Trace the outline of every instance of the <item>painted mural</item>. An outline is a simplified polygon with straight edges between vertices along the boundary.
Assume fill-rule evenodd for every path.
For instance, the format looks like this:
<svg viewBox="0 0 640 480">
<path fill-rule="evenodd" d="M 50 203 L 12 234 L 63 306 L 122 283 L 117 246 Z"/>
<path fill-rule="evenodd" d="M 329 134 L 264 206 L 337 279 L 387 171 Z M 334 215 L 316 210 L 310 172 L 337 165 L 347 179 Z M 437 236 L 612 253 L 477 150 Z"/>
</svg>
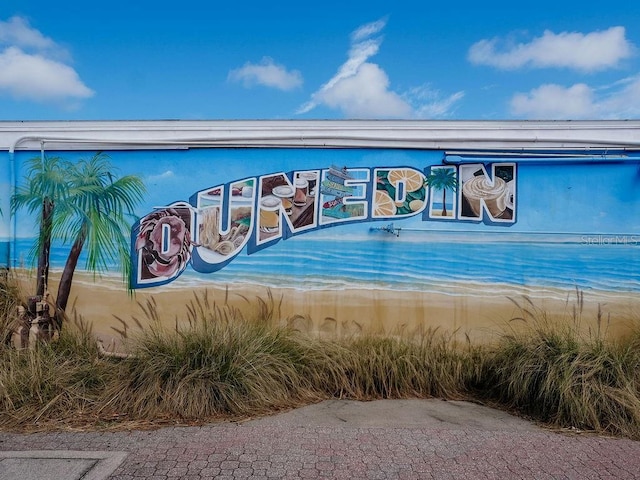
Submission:
<svg viewBox="0 0 640 480">
<path fill-rule="evenodd" d="M 3 206 L 5 234 L 9 229 L 9 211 L 15 212 L 16 237 L 3 236 L 10 253 L 9 263 L 33 283 L 48 289 L 98 324 L 113 325 L 113 316 L 134 311 L 141 298 L 153 297 L 173 320 L 196 290 L 226 291 L 244 300 L 267 289 L 282 298 L 282 319 L 301 318 L 306 329 L 343 333 L 368 327 L 385 329 L 440 325 L 448 330 L 482 328 L 513 316 L 513 299 L 523 295 L 557 309 L 567 308 L 567 299 L 577 290 L 626 318 L 634 315 L 640 290 L 640 193 L 639 156 L 604 160 L 563 157 L 533 160 L 521 157 L 448 157 L 437 151 L 378 149 L 203 149 L 180 151 L 145 151 L 18 153 L 18 186 L 11 205 Z M 46 244 L 51 280 L 39 270 L 33 246 Z M 48 227 L 42 197 L 55 199 Z M 132 299 L 127 292 L 128 285 L 135 290 Z"/>
<path fill-rule="evenodd" d="M 190 202 L 176 202 L 144 216 L 134 228 L 133 271 L 133 286 L 137 288 L 164 284 L 179 276 L 190 264 L 196 271 L 204 273 L 216 272 L 226 266 L 246 247 L 247 253 L 252 254 L 292 236 L 350 223 L 364 223 L 382 220 L 392 221 L 419 216 L 423 219 L 485 221 L 510 225 L 515 223 L 515 202 L 516 166 L 512 163 L 493 163 L 488 168 L 483 164 L 468 164 L 457 167 L 389 167 L 355 168 L 332 166 L 322 169 L 270 174 L 237 180 L 207 188 L 192 195 Z M 458 207 L 447 203 L 447 193 Z M 455 201 L 457 191 L 460 199 Z"/>
</svg>

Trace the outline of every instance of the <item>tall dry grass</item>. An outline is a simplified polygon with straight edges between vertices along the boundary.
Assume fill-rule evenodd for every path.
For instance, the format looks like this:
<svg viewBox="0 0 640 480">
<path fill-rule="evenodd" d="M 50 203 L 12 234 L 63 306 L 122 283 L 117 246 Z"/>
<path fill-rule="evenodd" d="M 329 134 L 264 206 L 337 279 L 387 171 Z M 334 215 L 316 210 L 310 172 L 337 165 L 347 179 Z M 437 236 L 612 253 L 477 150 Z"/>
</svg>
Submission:
<svg viewBox="0 0 640 480">
<path fill-rule="evenodd" d="M 2 269 L 0 272 L 0 344 L 4 344 L 10 341 L 10 337 L 17 320 L 17 307 L 22 304 L 21 300 L 22 296 L 18 283 L 12 276 L 10 272 Z"/>
<path fill-rule="evenodd" d="M 361 336 L 340 340 L 323 340 L 276 324 L 272 315 L 276 301 L 271 297 L 258 303 L 261 315 L 256 318 L 246 318 L 241 311 L 225 302 L 218 304 L 206 296 L 194 298 L 188 306 L 186 317 L 171 329 L 162 326 L 155 304 L 151 301 L 141 306 L 145 316 L 144 323 L 151 325 L 134 335 L 125 327 L 133 357 L 122 362 L 120 378 L 126 379 L 111 386 L 108 392 L 109 408 L 138 417 L 149 418 L 159 415 L 179 415 L 188 418 L 206 417 L 224 414 L 244 415 L 297 405 L 332 397 L 358 399 L 428 397 L 460 397 L 463 385 L 464 357 L 447 336 L 431 329 L 410 337 Z M 144 322 L 135 319 L 139 327 Z"/>
<path fill-rule="evenodd" d="M 153 301 L 140 305 L 140 314 L 122 321 L 118 330 L 132 355 L 126 359 L 101 355 L 90 331 L 78 317 L 68 323 L 59 340 L 31 351 L 16 351 L 3 344 L 0 348 L 0 426 L 14 428 L 27 425 L 61 425 L 82 422 L 95 426 L 115 419 L 147 422 L 170 419 L 204 421 L 212 418 L 265 413 L 330 398 L 370 399 L 422 397 L 486 399 L 549 423 L 640 439 L 640 328 L 624 339 L 611 339 L 607 333 L 607 319 L 600 310 L 595 320 L 582 318 L 583 298 L 579 291 L 565 318 L 551 317 L 526 297 L 517 303 L 522 314 L 504 329 L 497 343 L 484 345 L 456 344 L 455 335 L 428 328 L 410 333 L 362 334 L 340 339 L 321 338 L 283 326 L 296 324 L 279 318 L 279 300 L 270 294 L 253 302 L 247 298 L 247 311 L 231 306 L 227 295 L 219 302 L 206 295 L 196 297 L 186 306 L 184 315 L 170 328 L 164 327 L 167 323 Z M 593 328 L 584 328 L 589 321 Z"/>
<path fill-rule="evenodd" d="M 600 308 L 595 319 L 583 319 L 583 293 L 577 290 L 577 297 L 568 314 L 561 318 L 553 317 L 537 307 L 528 297 L 517 303 L 522 315 L 511 321 L 517 324 L 507 328 L 496 345 L 489 346 L 483 350 L 481 372 L 475 380 L 475 387 L 483 395 L 494 398 L 506 407 L 514 408 L 541 421 L 559 426 L 604 432 L 640 439 L 640 329 L 636 328 L 632 334 L 622 338 L 609 338 L 607 331 L 607 322 Z M 589 320 L 593 324 L 585 325 Z"/>
<path fill-rule="evenodd" d="M 455 344 L 451 336 L 440 332 L 436 329 L 427 329 L 399 337 L 392 337 L 377 335 L 363 335 L 338 342 L 339 349 L 333 358 L 339 373 L 339 381 L 334 390 L 328 389 L 327 393 L 361 400 L 366 399 L 424 397 L 458 398 L 464 393 L 466 353 Z"/>
<path fill-rule="evenodd" d="M 318 398 L 304 372 L 307 361 L 306 352 L 311 343 L 289 330 L 272 326 L 266 319 L 262 322 L 244 318 L 240 312 L 226 304 L 212 302 L 206 297 L 195 298 L 187 308 L 186 322 L 177 323 L 173 329 L 162 327 L 154 302 L 142 306 L 150 326 L 130 337 L 129 346 L 134 355 L 119 364 L 119 375 L 122 380 L 109 386 L 106 393 L 108 407 L 138 418 L 150 418 L 167 415 L 188 418 L 210 417 L 223 414 L 244 415 L 273 408 L 280 408 L 314 400 Z"/>
<path fill-rule="evenodd" d="M 64 330 L 57 341 L 49 344 L 39 343 L 35 349 L 15 350 L 4 343 L 0 348 L 0 425 L 12 428 L 21 427 L 27 428 L 49 423 L 53 420 L 61 425 L 81 419 L 95 420 L 94 412 L 100 401 L 100 393 L 109 383 L 114 381 L 112 366 L 98 356 L 96 345 L 90 330 L 76 318 L 75 324 Z"/>
</svg>

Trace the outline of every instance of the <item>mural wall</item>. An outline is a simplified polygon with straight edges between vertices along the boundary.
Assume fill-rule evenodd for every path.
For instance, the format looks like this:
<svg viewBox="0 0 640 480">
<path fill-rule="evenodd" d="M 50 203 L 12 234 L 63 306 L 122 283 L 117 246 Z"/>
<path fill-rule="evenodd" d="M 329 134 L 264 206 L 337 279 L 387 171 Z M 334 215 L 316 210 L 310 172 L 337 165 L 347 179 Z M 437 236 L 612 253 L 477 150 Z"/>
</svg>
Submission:
<svg viewBox="0 0 640 480">
<path fill-rule="evenodd" d="M 503 162 L 489 164 L 475 163 L 456 166 L 382 166 L 349 168 L 333 165 L 327 168 L 274 173 L 236 180 L 208 187 L 193 194 L 189 202 L 180 201 L 146 214 L 134 228 L 133 270 L 133 286 L 137 288 L 159 285 L 173 281 L 190 265 L 197 272 L 212 273 L 222 269 L 246 248 L 246 254 L 254 254 L 293 236 L 350 224 L 360 225 L 343 232 L 332 241 L 339 241 L 344 251 L 349 250 L 348 243 L 354 239 L 353 231 L 361 234 L 363 225 L 378 221 L 400 221 L 414 217 L 420 220 L 465 221 L 513 225 L 516 217 L 516 164 Z M 354 251 L 346 263 L 352 265 L 360 264 L 360 251 Z M 293 255 L 288 263 L 300 263 Z"/>
<path fill-rule="evenodd" d="M 526 297 L 562 312 L 577 291 L 595 304 L 605 305 L 621 319 L 633 317 L 640 288 L 640 209 L 639 168 L 640 156 L 601 160 L 559 157 L 534 161 L 519 157 L 479 158 L 445 157 L 444 152 L 383 149 L 204 149 L 179 151 L 115 151 L 102 154 L 101 198 L 94 198 L 96 214 L 116 222 L 95 233 L 96 219 L 84 223 L 77 217 L 60 218 L 54 231 L 50 256 L 51 279 L 47 287 L 54 290 L 81 235 L 82 244 L 74 270 L 70 297 L 83 314 L 105 331 L 114 323 L 113 315 L 133 313 L 139 300 L 153 296 L 172 321 L 197 290 L 231 293 L 240 301 L 269 291 L 282 299 L 280 316 L 311 330 L 342 333 L 368 329 L 387 330 L 432 326 L 480 331 L 514 316 L 514 299 Z M 31 249 L 41 230 L 41 212 L 24 200 L 16 211 L 17 236 L 8 238 L 8 205 L 3 204 L 4 245 L 11 248 L 10 264 L 32 281 L 35 264 Z M 58 152 L 44 155 L 22 152 L 16 155 L 19 192 L 27 194 L 34 167 L 42 168 L 55 157 L 67 163 L 67 173 L 87 166 L 97 152 Z M 126 240 L 112 233 L 125 221 Z M 128 297 L 123 274 L 136 292 L 133 299 Z M 73 195 L 88 195 L 76 183 Z M 62 180 L 68 183 L 75 177 L 68 174 Z M 92 270 L 102 272 L 94 281 Z M 121 264 L 128 253 L 130 264 Z"/>
</svg>

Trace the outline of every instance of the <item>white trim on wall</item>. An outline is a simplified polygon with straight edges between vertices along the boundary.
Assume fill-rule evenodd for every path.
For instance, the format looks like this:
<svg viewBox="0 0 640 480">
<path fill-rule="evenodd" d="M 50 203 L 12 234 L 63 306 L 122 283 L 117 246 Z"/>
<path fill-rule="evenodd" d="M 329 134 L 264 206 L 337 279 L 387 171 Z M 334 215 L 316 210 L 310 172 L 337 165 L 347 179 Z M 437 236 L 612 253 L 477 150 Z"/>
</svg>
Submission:
<svg viewBox="0 0 640 480">
<path fill-rule="evenodd" d="M 404 148 L 442 150 L 529 150 L 579 151 L 640 150 L 640 120 L 615 121 L 433 121 L 337 120 L 281 121 L 277 120 L 251 121 L 191 121 L 173 120 L 166 121 L 0 121 L 0 149 L 10 152 L 24 150 L 88 150 L 163 149 L 222 147 Z"/>
</svg>

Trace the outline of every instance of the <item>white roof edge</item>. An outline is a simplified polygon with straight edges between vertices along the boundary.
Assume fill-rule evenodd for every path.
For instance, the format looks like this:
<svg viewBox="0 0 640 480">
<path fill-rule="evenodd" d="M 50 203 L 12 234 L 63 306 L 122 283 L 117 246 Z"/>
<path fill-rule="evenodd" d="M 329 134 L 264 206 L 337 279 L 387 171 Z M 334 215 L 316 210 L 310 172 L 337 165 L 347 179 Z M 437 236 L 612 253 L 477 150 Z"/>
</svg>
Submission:
<svg viewBox="0 0 640 480">
<path fill-rule="evenodd" d="M 0 121 L 0 150 L 38 150 L 44 145 L 45 150 L 98 150 L 217 147 L 314 147 L 347 148 L 359 147 L 427 149 L 536 150 L 542 149 L 559 150 L 636 150 L 640 149 L 640 120 L 527 121 L 456 121 L 382 120 L 218 120 L 214 121 L 170 120 L 153 120 L 149 121 Z"/>
</svg>

